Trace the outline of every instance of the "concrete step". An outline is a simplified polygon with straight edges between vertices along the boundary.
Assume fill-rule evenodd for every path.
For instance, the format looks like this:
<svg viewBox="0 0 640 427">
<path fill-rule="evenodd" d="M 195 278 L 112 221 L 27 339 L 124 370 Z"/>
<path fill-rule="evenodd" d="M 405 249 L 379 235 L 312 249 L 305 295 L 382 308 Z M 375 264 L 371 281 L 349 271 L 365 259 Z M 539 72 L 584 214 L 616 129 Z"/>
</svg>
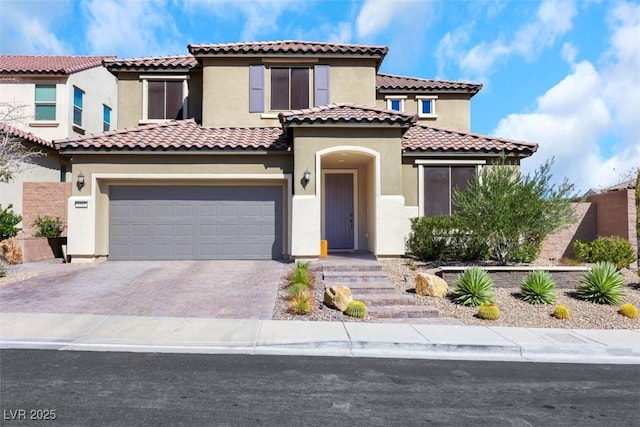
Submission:
<svg viewBox="0 0 640 427">
<path fill-rule="evenodd" d="M 334 265 L 323 265 L 322 268 L 325 272 L 367 272 L 382 271 L 382 267 L 378 264 L 370 263 L 372 264 L 365 264 L 343 265 L 338 264 Z"/>
<path fill-rule="evenodd" d="M 387 318 L 383 319 L 382 323 L 401 323 L 408 324 L 441 325 L 449 325 L 464 326 L 465 324 L 461 321 L 457 319 L 453 318 L 437 317 L 431 318 Z"/>
<path fill-rule="evenodd" d="M 351 283 L 347 282 L 331 282 L 325 281 L 324 284 L 326 288 L 333 286 L 339 285 L 343 285 L 349 287 L 353 294 L 361 295 L 365 294 L 388 293 L 395 293 L 395 289 L 389 283 L 379 282 L 355 282 Z"/>
<path fill-rule="evenodd" d="M 346 282 L 344 284 L 356 282 L 388 282 L 388 278 L 383 272 L 371 271 L 357 271 L 353 272 L 335 271 L 324 271 L 323 274 L 325 282 Z"/>
<path fill-rule="evenodd" d="M 385 305 L 383 306 L 375 306 L 367 307 L 369 315 L 380 319 L 395 318 L 403 318 L 407 319 L 422 318 L 439 318 L 439 313 L 436 307 L 420 305 Z"/>
<path fill-rule="evenodd" d="M 417 301 L 411 297 L 406 295 L 402 295 L 395 293 L 368 293 L 361 294 L 357 293 L 353 294 L 353 299 L 363 301 L 368 307 L 377 306 L 385 306 L 408 305 L 416 305 Z"/>
</svg>

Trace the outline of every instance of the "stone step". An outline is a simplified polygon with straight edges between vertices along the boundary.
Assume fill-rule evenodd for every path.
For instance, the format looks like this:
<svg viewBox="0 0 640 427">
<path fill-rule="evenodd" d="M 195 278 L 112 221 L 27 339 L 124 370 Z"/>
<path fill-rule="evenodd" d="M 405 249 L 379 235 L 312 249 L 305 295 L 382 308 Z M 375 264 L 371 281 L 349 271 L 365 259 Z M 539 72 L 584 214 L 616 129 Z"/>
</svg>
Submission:
<svg viewBox="0 0 640 427">
<path fill-rule="evenodd" d="M 367 294 L 353 293 L 353 299 L 363 301 L 368 307 L 379 306 L 386 306 L 409 305 L 416 305 L 417 301 L 412 297 L 395 293 L 371 293 Z"/>
<path fill-rule="evenodd" d="M 420 305 L 386 305 L 384 306 L 376 306 L 368 307 L 368 313 L 373 317 L 381 319 L 394 318 L 403 318 L 407 319 L 422 318 L 439 318 L 439 313 L 436 307 Z"/>
<path fill-rule="evenodd" d="M 365 294 L 390 293 L 395 293 L 395 289 L 389 283 L 379 282 L 355 282 L 351 283 L 345 282 L 330 282 L 324 281 L 325 288 L 338 285 L 343 285 L 349 287 L 353 294 L 361 295 Z"/>
<path fill-rule="evenodd" d="M 325 272 L 367 272 L 382 271 L 382 267 L 378 264 L 372 264 L 365 264 L 343 265 L 339 264 L 333 265 L 323 265 L 322 268 Z"/>
<path fill-rule="evenodd" d="M 335 271 L 324 271 L 323 274 L 325 282 L 344 282 L 348 283 L 359 282 L 388 282 L 388 278 L 383 272 L 371 271 L 359 271 L 353 272 Z"/>
</svg>

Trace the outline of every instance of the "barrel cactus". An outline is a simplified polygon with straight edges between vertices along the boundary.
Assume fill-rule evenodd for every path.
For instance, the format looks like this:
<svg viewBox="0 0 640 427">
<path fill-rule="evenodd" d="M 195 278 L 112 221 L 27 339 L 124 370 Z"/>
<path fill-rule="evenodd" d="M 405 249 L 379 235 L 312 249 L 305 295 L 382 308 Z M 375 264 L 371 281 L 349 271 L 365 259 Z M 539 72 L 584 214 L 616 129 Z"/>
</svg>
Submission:
<svg viewBox="0 0 640 427">
<path fill-rule="evenodd" d="M 478 310 L 477 316 L 482 319 L 487 320 L 497 320 L 500 316 L 500 312 L 499 308 L 495 305 L 491 303 L 485 303 L 480 306 Z"/>
<path fill-rule="evenodd" d="M 365 303 L 361 301 L 352 301 L 348 304 L 344 313 L 349 316 L 361 319 L 366 317 L 367 313 L 367 309 Z"/>
<path fill-rule="evenodd" d="M 561 320 L 569 319 L 571 318 L 571 314 L 569 308 L 563 305 L 558 305 L 555 309 L 553 313 L 553 316 L 558 319 L 563 319 Z"/>
<path fill-rule="evenodd" d="M 619 312 L 622 315 L 631 319 L 636 319 L 638 315 L 638 311 L 637 307 L 632 304 L 625 304 L 620 307 Z"/>
</svg>

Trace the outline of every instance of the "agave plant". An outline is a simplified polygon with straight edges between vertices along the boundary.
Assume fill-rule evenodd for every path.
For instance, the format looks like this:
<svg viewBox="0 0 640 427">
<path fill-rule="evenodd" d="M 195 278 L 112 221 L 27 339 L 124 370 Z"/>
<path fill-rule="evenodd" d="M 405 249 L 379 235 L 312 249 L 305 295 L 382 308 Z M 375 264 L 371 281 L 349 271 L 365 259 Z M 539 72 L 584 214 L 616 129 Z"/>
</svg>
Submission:
<svg viewBox="0 0 640 427">
<path fill-rule="evenodd" d="M 453 293 L 453 299 L 456 303 L 467 306 L 478 306 L 485 303 L 492 303 L 494 299 L 493 281 L 485 270 L 478 267 L 473 267 L 466 270 L 458 276 Z"/>
<path fill-rule="evenodd" d="M 577 290 L 577 293 L 580 298 L 586 301 L 600 304 L 617 305 L 621 303 L 623 299 L 623 290 L 624 278 L 613 263 L 607 262 L 599 262 L 589 271 L 585 272 L 580 281 L 580 285 Z"/>
<path fill-rule="evenodd" d="M 550 304 L 554 302 L 556 298 L 555 293 L 555 283 L 550 275 L 547 271 L 537 270 L 532 272 L 521 282 L 520 292 L 522 299 L 532 304 Z"/>
</svg>

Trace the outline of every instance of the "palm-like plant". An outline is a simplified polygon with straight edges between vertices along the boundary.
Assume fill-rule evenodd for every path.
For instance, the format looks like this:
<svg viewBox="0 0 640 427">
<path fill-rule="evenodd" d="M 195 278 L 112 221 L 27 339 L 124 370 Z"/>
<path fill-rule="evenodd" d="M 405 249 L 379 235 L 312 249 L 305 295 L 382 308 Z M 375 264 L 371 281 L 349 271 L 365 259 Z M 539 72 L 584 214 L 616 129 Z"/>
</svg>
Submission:
<svg viewBox="0 0 640 427">
<path fill-rule="evenodd" d="M 453 299 L 456 303 L 467 306 L 478 306 L 485 303 L 492 303 L 494 300 L 493 281 L 485 270 L 478 267 L 473 267 L 458 275 L 453 294 Z"/>
<path fill-rule="evenodd" d="M 554 302 L 556 298 L 555 293 L 555 283 L 550 275 L 547 271 L 537 270 L 532 272 L 521 282 L 520 292 L 522 299 L 532 304 L 550 304 Z"/>
<path fill-rule="evenodd" d="M 580 285 L 577 290 L 578 296 L 583 300 L 599 304 L 618 305 L 623 301 L 623 290 L 624 278 L 621 273 L 617 270 L 615 265 L 609 262 L 599 262 L 589 271 L 585 272 L 580 281 Z"/>
</svg>

